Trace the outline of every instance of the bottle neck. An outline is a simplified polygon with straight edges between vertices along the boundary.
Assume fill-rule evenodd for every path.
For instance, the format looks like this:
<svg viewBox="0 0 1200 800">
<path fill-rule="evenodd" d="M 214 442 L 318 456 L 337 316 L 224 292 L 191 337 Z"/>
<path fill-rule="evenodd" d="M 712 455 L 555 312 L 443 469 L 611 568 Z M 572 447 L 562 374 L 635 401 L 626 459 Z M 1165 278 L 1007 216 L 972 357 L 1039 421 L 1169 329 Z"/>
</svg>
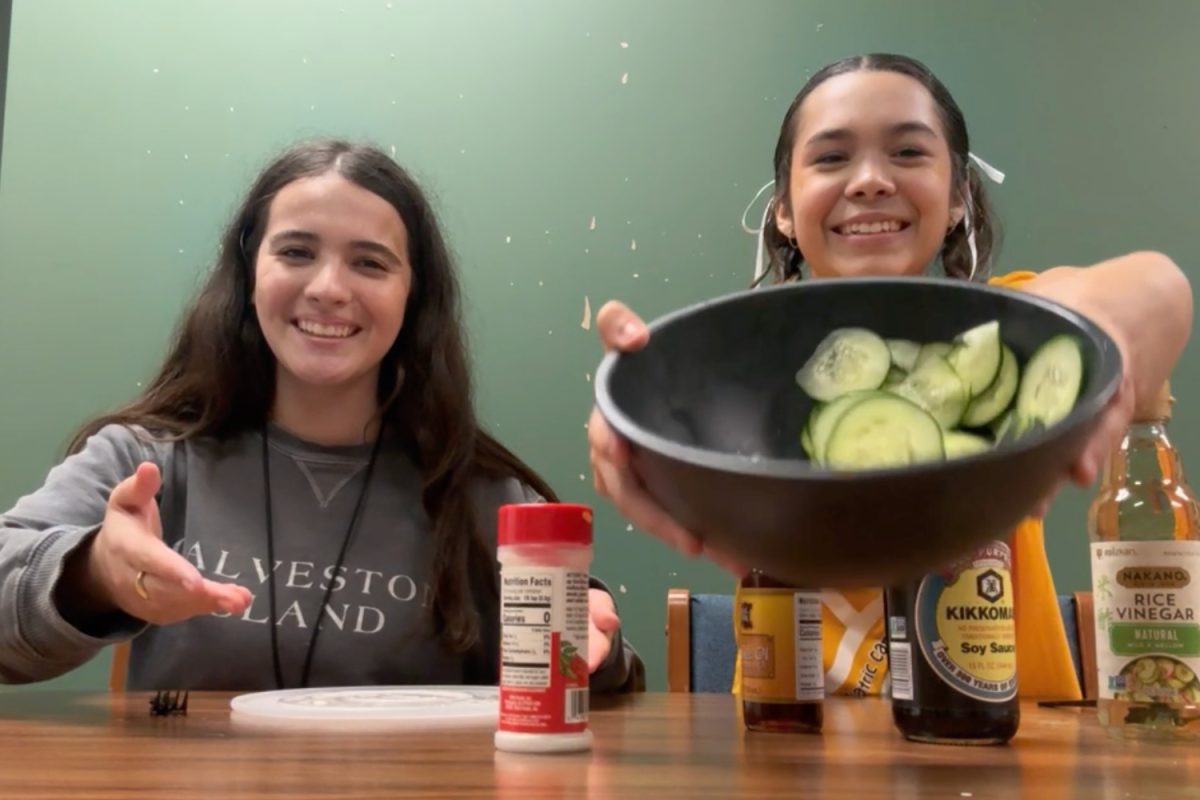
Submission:
<svg viewBox="0 0 1200 800">
<path fill-rule="evenodd" d="M 1102 477 L 1106 483 L 1139 483 L 1151 481 L 1183 482 L 1181 463 L 1170 441 L 1167 431 L 1167 418 L 1160 417 L 1134 421 L 1128 429 L 1120 445 L 1113 453 L 1106 465 L 1105 473 Z"/>
</svg>

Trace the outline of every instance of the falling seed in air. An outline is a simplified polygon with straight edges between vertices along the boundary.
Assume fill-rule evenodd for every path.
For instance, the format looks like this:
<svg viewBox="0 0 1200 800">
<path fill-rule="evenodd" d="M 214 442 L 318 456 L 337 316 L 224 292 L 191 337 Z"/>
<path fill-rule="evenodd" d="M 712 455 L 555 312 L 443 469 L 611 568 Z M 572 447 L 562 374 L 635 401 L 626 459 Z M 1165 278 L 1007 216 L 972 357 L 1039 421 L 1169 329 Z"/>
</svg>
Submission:
<svg viewBox="0 0 1200 800">
<path fill-rule="evenodd" d="M 158 74 L 160 70 L 157 67 L 152 70 L 154 74 Z"/>
<path fill-rule="evenodd" d="M 149 149 L 147 149 L 146 152 L 147 155 L 150 155 L 152 151 Z"/>
<path fill-rule="evenodd" d="M 585 330 L 590 330 L 592 314 L 591 310 L 589 297 L 585 294 L 583 316 L 581 323 L 581 328 Z"/>
<path fill-rule="evenodd" d="M 390 52 L 390 54 L 389 55 L 391 59 L 395 59 L 397 57 L 396 56 L 395 52 Z"/>
<path fill-rule="evenodd" d="M 620 586 L 619 584 L 619 592 L 623 594 L 627 593 L 627 589 L 625 585 L 621 584 Z"/>
<path fill-rule="evenodd" d="M 629 177 L 625 177 L 624 180 L 625 183 L 629 182 Z"/>
<path fill-rule="evenodd" d="M 702 239 L 702 233 L 698 233 L 697 237 L 698 239 Z"/>
<path fill-rule="evenodd" d="M 678 575 L 677 571 L 672 571 L 669 573 L 669 577 L 677 577 Z"/>
<path fill-rule="evenodd" d="M 596 230 L 596 217 L 593 215 L 590 220 L 589 225 L 589 230 Z"/>
<path fill-rule="evenodd" d="M 186 152 L 184 155 L 183 153 L 183 157 L 185 160 L 189 160 L 189 156 Z"/>
<path fill-rule="evenodd" d="M 622 49 L 628 49 L 629 45 L 628 42 L 622 41 L 620 45 Z"/>
<path fill-rule="evenodd" d="M 629 75 L 628 72 L 626 72 L 622 74 L 621 79 L 621 84 L 625 85 L 628 83 L 628 79 Z"/>
<path fill-rule="evenodd" d="M 310 105 L 310 109 L 311 111 L 315 111 L 316 107 L 315 105 Z"/>
<path fill-rule="evenodd" d="M 230 105 L 229 110 L 232 113 L 236 112 L 235 111 L 235 107 Z"/>
<path fill-rule="evenodd" d="M 462 93 L 459 93 L 459 99 L 464 99 L 465 97 L 466 96 Z"/>
<path fill-rule="evenodd" d="M 391 102 L 392 105 L 396 105 L 397 104 L 397 100 L 393 99 Z"/>
<path fill-rule="evenodd" d="M 515 282 L 511 281 L 510 282 L 510 287 L 515 287 Z"/>
<path fill-rule="evenodd" d="M 665 282 L 663 283 L 669 283 L 669 277 L 664 277 L 663 281 Z"/>
<path fill-rule="evenodd" d="M 816 31 L 820 32 L 823 28 L 823 23 L 817 23 L 816 26 Z"/>
<path fill-rule="evenodd" d="M 185 112 L 190 111 L 190 105 L 186 105 L 185 104 L 184 109 Z"/>
<path fill-rule="evenodd" d="M 137 382 L 136 385 L 137 388 L 141 388 L 143 384 L 142 382 Z"/>
<path fill-rule="evenodd" d="M 308 59 L 305 57 L 302 58 L 302 63 L 305 64 L 307 64 L 308 63 Z"/>
<path fill-rule="evenodd" d="M 178 202 L 180 206 L 183 206 L 185 203 L 183 199 L 180 199 Z"/>
<path fill-rule="evenodd" d="M 634 279 L 638 279 L 640 276 L 640 274 L 638 273 L 633 273 L 632 276 Z"/>
<path fill-rule="evenodd" d="M 636 252 L 637 248 L 637 244 L 635 239 L 631 241 L 631 250 Z"/>
<path fill-rule="evenodd" d="M 584 248 L 584 252 L 585 254 L 589 254 L 590 252 L 590 248 Z"/>
<path fill-rule="evenodd" d="M 182 248 L 181 247 L 178 251 L 179 254 L 183 254 L 184 253 L 184 249 Z"/>
<path fill-rule="evenodd" d="M 548 330 L 548 335 L 552 335 L 553 333 L 553 331 L 552 330 Z"/>
<path fill-rule="evenodd" d="M 396 148 L 394 144 L 390 146 L 390 153 L 393 158 L 395 158 L 396 154 Z"/>
<path fill-rule="evenodd" d="M 464 148 L 460 150 L 461 155 L 462 154 L 466 154 L 467 150 Z"/>
<path fill-rule="evenodd" d="M 538 283 L 539 287 L 544 286 L 544 282 L 541 280 L 539 280 Z"/>
<path fill-rule="evenodd" d="M 505 237 L 505 243 L 511 243 L 512 239 L 511 235 L 509 235 Z"/>
<path fill-rule="evenodd" d="M 590 372 L 586 373 L 585 374 L 585 380 L 590 383 L 592 379 L 592 376 Z M 586 428 L 586 423 L 585 426 Z"/>
<path fill-rule="evenodd" d="M 393 6 L 393 4 L 389 2 L 390 3 L 386 3 L 386 7 L 387 9 L 391 9 Z"/>
<path fill-rule="evenodd" d="M 581 473 L 578 478 L 582 481 L 586 481 L 586 477 L 585 475 Z"/>
</svg>

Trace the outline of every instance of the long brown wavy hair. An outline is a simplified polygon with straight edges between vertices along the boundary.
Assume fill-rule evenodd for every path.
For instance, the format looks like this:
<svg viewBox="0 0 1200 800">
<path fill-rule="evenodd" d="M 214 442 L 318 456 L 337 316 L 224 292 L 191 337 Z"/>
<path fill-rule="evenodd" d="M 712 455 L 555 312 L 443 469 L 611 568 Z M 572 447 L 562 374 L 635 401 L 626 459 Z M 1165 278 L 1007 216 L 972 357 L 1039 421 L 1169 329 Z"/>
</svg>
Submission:
<svg viewBox="0 0 1200 800">
<path fill-rule="evenodd" d="M 913 78 L 928 90 L 935 101 L 950 151 L 952 193 L 969 207 L 971 224 L 975 234 L 978 262 L 973 278 L 980 281 L 988 276 L 992 254 L 999 244 L 999 229 L 979 173 L 969 165 L 970 141 L 964 115 L 946 86 L 920 61 L 904 55 L 875 53 L 846 58 L 827 65 L 812 75 L 793 100 L 782 122 L 774 156 L 775 191 L 771 201 L 775 206 L 787 207 L 790 173 L 798 118 L 803 102 L 818 86 L 835 76 L 858 71 L 890 71 Z M 775 283 L 800 279 L 804 257 L 791 240 L 778 229 L 774 214 L 768 214 L 764 229 L 764 244 L 771 260 L 768 274 Z M 966 226 L 959 223 L 945 238 L 940 254 L 940 261 L 947 276 L 965 279 L 972 274 Z"/>
<path fill-rule="evenodd" d="M 432 523 L 435 554 L 431 572 L 433 619 L 442 641 L 453 652 L 466 652 L 480 640 L 480 619 L 473 587 L 484 586 L 494 600 L 497 591 L 493 557 L 472 511 L 468 489 L 479 477 L 516 478 L 551 502 L 557 497 L 535 472 L 481 428 L 476 416 L 455 268 L 431 205 L 412 176 L 376 147 L 332 139 L 296 143 L 268 164 L 257 177 L 225 230 L 216 262 L 182 317 L 158 373 L 132 402 L 86 423 L 71 440 L 69 452 L 80 450 L 87 438 L 109 423 L 140 426 L 166 439 L 226 438 L 263 427 L 271 411 L 275 388 L 275 362 L 251 306 L 256 254 L 265 229 L 270 206 L 277 193 L 295 180 L 332 172 L 390 202 L 407 228 L 410 262 L 415 270 L 403 327 L 381 364 L 378 392 L 380 415 L 390 434 L 399 436 L 423 473 L 423 506 Z"/>
</svg>

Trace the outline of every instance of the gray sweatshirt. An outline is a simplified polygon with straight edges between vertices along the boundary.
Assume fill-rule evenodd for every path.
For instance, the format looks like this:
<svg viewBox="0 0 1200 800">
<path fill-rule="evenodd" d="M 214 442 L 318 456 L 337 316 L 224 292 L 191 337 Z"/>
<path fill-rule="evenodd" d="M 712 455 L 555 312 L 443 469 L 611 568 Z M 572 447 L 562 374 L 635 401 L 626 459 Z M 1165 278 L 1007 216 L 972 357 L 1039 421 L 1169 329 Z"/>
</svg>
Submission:
<svg viewBox="0 0 1200 800">
<path fill-rule="evenodd" d="M 429 610 L 429 574 L 433 553 L 429 521 L 420 502 L 421 476 L 409 457 L 391 441 L 383 442 L 359 525 L 340 570 L 335 570 L 338 553 L 365 477 L 371 446 L 317 446 L 272 427 L 268 436 L 275 552 L 276 615 L 270 614 L 261 433 L 249 432 L 223 441 L 203 437 L 178 443 L 156 441 L 142 431 L 113 425 L 92 436 L 82 450 L 52 469 L 44 485 L 0 518 L 0 683 L 44 681 L 84 664 L 105 645 L 131 639 L 128 687 L 248 691 L 276 688 L 269 626 L 275 625 L 286 687 L 299 686 L 302 665 L 329 580 L 333 589 L 312 660 L 310 685 L 495 684 L 498 679 L 498 605 L 484 590 L 476 591 L 483 633 L 479 646 L 467 654 L 452 654 L 439 643 Z M 54 598 L 66 558 L 99 530 L 111 490 L 144 460 L 157 464 L 164 478 L 159 500 L 165 542 L 191 561 L 206 578 L 245 585 L 255 596 L 245 613 L 203 615 L 168 626 L 152 626 L 122 613 L 83 621 L 65 619 Z M 644 689 L 644 668 L 634 649 L 617 633 L 609 658 L 591 677 L 594 691 Z M 478 521 L 494 549 L 497 507 L 510 502 L 538 502 L 541 498 L 515 480 L 480 482 L 471 491 Z"/>
</svg>

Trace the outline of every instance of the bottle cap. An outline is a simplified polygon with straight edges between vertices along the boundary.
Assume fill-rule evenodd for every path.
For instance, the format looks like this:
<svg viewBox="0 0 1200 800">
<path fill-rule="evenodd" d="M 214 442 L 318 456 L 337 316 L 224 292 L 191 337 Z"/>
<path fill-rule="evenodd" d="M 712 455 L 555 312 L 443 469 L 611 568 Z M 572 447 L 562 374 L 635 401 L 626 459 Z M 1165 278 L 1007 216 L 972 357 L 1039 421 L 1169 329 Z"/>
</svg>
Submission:
<svg viewBox="0 0 1200 800">
<path fill-rule="evenodd" d="M 1174 399 L 1171 395 L 1169 381 L 1165 381 L 1156 396 L 1146 403 L 1144 407 L 1136 409 L 1134 417 L 1135 421 L 1147 421 L 1159 419 L 1170 419 L 1172 411 L 1172 406 Z"/>
<path fill-rule="evenodd" d="M 588 545 L 592 544 L 592 511 L 590 507 L 582 504 L 552 503 L 505 504 L 499 508 L 497 538 L 499 546 L 527 544 L 557 544 Z"/>
</svg>

